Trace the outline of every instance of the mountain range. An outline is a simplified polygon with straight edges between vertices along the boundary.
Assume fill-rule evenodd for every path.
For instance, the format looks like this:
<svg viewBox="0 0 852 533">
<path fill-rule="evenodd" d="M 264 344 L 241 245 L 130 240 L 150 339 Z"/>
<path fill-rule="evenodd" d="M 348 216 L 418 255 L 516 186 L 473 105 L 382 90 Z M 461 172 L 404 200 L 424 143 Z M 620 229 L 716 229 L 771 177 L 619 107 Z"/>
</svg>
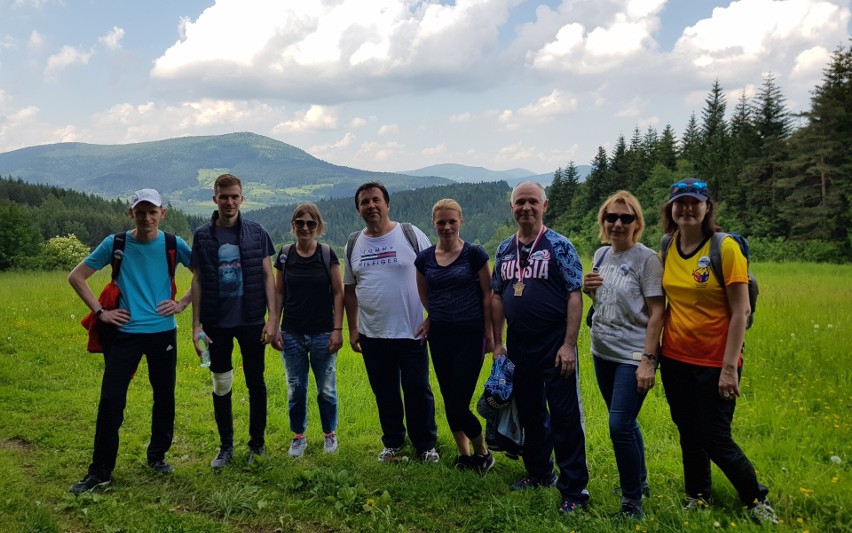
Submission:
<svg viewBox="0 0 852 533">
<path fill-rule="evenodd" d="M 243 178 L 247 210 L 302 201 L 351 196 L 361 183 L 374 180 L 383 182 L 391 192 L 461 182 L 505 181 L 512 185 L 524 180 L 533 180 L 549 186 L 553 174 L 537 175 L 525 169 L 498 171 L 455 164 L 443 164 L 402 172 L 376 172 L 337 165 L 315 158 L 303 150 L 280 141 L 248 132 L 241 132 L 216 136 L 198 136 L 120 145 L 98 145 L 82 143 L 62 143 L 28 147 L 0 154 L 0 175 L 35 183 L 58 186 L 110 198 L 127 198 L 138 188 L 151 187 L 160 191 L 171 204 L 191 214 L 208 213 L 213 206 L 211 200 L 212 183 L 218 175 L 228 172 Z"/>
</svg>

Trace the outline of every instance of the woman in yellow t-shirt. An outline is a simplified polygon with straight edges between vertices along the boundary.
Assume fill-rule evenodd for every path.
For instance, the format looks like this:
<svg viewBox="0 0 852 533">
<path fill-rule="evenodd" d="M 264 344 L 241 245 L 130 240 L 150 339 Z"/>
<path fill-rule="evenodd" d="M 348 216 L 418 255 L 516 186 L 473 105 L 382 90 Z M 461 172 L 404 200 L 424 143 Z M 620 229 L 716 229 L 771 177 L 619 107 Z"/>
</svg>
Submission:
<svg viewBox="0 0 852 533">
<path fill-rule="evenodd" d="M 766 498 L 768 489 L 758 482 L 754 468 L 732 437 L 731 428 L 742 369 L 742 349 L 749 312 L 747 262 L 733 238 L 724 239 L 721 248 L 723 280 L 716 280 L 710 265 L 711 236 L 721 228 L 715 223 L 714 206 L 709 196 L 706 183 L 693 178 L 686 178 L 674 184 L 661 214 L 665 233 L 673 236 L 664 262 L 663 285 L 668 302 L 661 351 L 661 376 L 672 418 L 679 431 L 688 509 L 709 505 L 711 501 L 711 460 L 720 468 L 736 489 L 743 503 L 757 522 L 777 523 L 776 515 Z"/>
</svg>

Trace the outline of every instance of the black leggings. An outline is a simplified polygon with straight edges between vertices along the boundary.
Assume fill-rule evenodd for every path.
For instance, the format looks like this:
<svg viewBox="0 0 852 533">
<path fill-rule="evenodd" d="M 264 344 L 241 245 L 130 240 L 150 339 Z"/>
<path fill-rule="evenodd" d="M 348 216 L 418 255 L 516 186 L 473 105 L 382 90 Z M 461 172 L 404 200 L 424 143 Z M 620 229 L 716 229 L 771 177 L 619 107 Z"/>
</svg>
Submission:
<svg viewBox="0 0 852 533">
<path fill-rule="evenodd" d="M 449 426 L 452 432 L 462 431 L 471 441 L 483 433 L 480 421 L 470 410 L 471 401 L 478 381 L 484 358 L 484 339 L 483 322 L 452 324 L 448 323 L 430 323 L 429 346 L 434 368 L 444 402 Z"/>
</svg>

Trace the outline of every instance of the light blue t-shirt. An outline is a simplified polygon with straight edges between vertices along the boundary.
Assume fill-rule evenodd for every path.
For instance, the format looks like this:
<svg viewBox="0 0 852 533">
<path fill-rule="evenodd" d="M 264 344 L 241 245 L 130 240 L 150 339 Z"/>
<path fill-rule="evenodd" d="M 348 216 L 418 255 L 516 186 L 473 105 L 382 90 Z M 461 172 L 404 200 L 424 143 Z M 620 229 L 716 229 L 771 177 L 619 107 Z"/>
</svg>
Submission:
<svg viewBox="0 0 852 533">
<path fill-rule="evenodd" d="M 171 298 L 171 281 L 169 276 L 164 232 L 160 231 L 156 239 L 149 242 L 138 241 L 127 231 L 124 256 L 116 283 L 120 290 L 119 307 L 130 312 L 130 321 L 118 329 L 130 333 L 156 333 L 176 328 L 175 316 L 164 317 L 157 313 L 157 303 Z M 112 263 L 114 235 L 108 235 L 83 262 L 88 266 L 98 271 Z M 176 237 L 177 262 L 188 267 L 190 263 L 190 248 L 181 237 Z"/>
</svg>

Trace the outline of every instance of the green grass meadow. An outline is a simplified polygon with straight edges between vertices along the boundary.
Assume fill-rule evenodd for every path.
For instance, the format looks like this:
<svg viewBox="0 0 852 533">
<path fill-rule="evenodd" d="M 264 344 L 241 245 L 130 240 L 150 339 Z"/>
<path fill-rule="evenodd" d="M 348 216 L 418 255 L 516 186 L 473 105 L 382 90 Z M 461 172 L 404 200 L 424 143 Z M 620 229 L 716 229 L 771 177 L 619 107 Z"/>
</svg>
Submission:
<svg viewBox="0 0 852 533">
<path fill-rule="evenodd" d="M 285 455 L 290 440 L 284 372 L 279 354 L 269 349 L 266 356 L 269 411 L 266 460 L 252 469 L 246 466 L 248 401 L 238 356 L 234 390 L 235 429 L 238 446 L 234 464 L 217 474 L 209 466 L 219 443 L 212 414 L 210 373 L 200 368 L 190 342 L 191 311 L 180 314 L 176 434 L 168 459 L 176 469 L 171 476 L 156 476 L 145 467 L 145 449 L 150 431 L 150 390 L 144 361 L 131 385 L 114 482 L 105 491 L 74 497 L 67 488 L 83 476 L 90 461 L 103 358 L 85 351 L 85 333 L 78 323 L 86 310 L 60 273 L 0 273 L 0 480 L 0 531 L 20 532 L 87 531 L 120 532 L 198 531 L 203 532 L 316 531 L 753 531 L 774 530 L 808 532 L 848 531 L 852 522 L 852 385 L 850 377 L 852 338 L 852 265 L 755 264 L 762 290 L 754 327 L 747 332 L 746 366 L 734 426 L 735 438 L 753 462 L 783 523 L 777 526 L 755 526 L 740 506 L 733 488 L 714 466 L 714 507 L 703 511 L 682 512 L 682 475 L 678 442 L 661 386 L 654 387 L 639 417 L 645 436 L 651 491 L 643 520 L 618 519 L 617 472 L 607 428 L 606 411 L 594 378 L 585 325 L 580 336 L 582 397 L 585 410 L 591 499 L 586 511 L 565 518 L 558 513 L 559 495 L 555 489 L 510 493 L 507 486 L 525 474 L 522 464 L 497 453 L 497 466 L 485 477 L 452 469 L 455 449 L 433 375 L 438 417 L 441 464 L 379 463 L 375 458 L 381 447 L 377 413 L 360 356 L 344 348 L 339 355 L 340 452 L 324 455 L 315 400 L 311 399 L 307 455 L 295 461 Z M 108 274 L 100 272 L 91 282 L 97 290 L 107 281 Z M 179 291 L 188 288 L 189 273 L 180 271 Z M 488 359 L 480 377 L 484 381 L 490 367 Z"/>
</svg>

